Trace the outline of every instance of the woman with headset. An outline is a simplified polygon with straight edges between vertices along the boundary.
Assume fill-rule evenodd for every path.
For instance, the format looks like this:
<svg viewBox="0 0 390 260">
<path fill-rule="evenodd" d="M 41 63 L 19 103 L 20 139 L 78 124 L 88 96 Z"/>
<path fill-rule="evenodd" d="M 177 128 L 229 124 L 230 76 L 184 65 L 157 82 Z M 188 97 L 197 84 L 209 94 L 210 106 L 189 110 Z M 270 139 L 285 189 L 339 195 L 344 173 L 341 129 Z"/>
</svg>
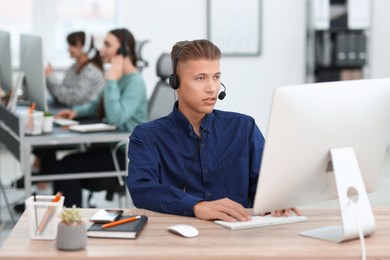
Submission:
<svg viewBox="0 0 390 260">
<path fill-rule="evenodd" d="M 75 63 L 66 71 L 62 83 L 54 74 L 51 65 L 46 66 L 45 72 L 47 79 L 47 85 L 48 89 L 56 101 L 62 105 L 68 106 L 80 105 L 95 99 L 102 90 L 105 83 L 103 69 L 103 63 L 99 52 L 95 49 L 93 37 L 85 32 L 80 31 L 78 32 L 73 32 L 67 36 L 68 50 L 71 57 L 75 59 Z"/>
<path fill-rule="evenodd" d="M 109 124 L 114 125 L 120 130 L 130 132 L 138 125 L 147 121 L 147 104 L 146 89 L 144 81 L 136 66 L 137 57 L 135 53 L 135 40 L 132 34 L 126 29 L 116 29 L 111 31 L 106 35 L 102 52 L 102 57 L 104 62 L 112 64 L 106 74 L 106 83 L 100 96 L 96 99 L 83 105 L 75 106 L 71 109 L 60 111 L 56 116 L 70 119 L 96 116 Z M 115 170 L 113 159 L 111 153 L 113 145 L 100 145 L 93 146 L 83 153 L 77 153 L 66 156 L 58 163 L 58 173 L 111 171 Z M 66 199 L 64 204 L 68 207 L 74 205 L 81 207 L 82 195 L 82 187 L 94 190 L 105 190 L 118 187 L 117 178 L 100 178 L 96 179 L 55 181 L 53 192 L 62 191 Z M 121 150 L 119 149 L 117 155 L 120 164 L 124 169 L 126 160 L 125 149 Z"/>
</svg>

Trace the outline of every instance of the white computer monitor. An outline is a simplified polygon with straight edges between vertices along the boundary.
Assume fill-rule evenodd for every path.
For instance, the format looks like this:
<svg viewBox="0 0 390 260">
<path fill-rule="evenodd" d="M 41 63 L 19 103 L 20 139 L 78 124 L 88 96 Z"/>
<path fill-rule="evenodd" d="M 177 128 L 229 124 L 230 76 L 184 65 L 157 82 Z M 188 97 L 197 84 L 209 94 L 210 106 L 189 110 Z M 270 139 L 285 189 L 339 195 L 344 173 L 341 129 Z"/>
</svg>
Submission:
<svg viewBox="0 0 390 260">
<path fill-rule="evenodd" d="M 42 40 L 40 36 L 26 35 L 22 34 L 20 37 L 20 69 L 23 74 L 24 72 L 23 97 L 24 99 L 33 102 L 35 102 L 37 110 L 46 111 L 48 110 L 48 106 L 46 88 L 46 79 L 44 74 L 43 57 L 42 44 Z"/>
<path fill-rule="evenodd" d="M 298 206 L 323 200 L 339 199 L 340 211 L 343 225 L 331 228 L 326 227 L 316 231 L 302 234 L 339 242 L 356 238 L 359 230 L 355 228 L 360 225 L 367 236 L 375 231 L 375 223 L 366 193 L 376 189 L 390 135 L 390 78 L 388 79 L 362 80 L 307 84 L 281 87 L 277 88 L 274 94 L 272 106 L 254 205 L 254 212 L 259 213 Z M 358 201 L 352 206 L 349 195 L 358 194 Z M 358 214 L 361 223 L 357 226 L 354 219 Z"/>
<path fill-rule="evenodd" d="M 0 31 L 0 85 L 1 87 L 4 91 L 8 92 L 12 90 L 12 75 L 11 54 L 11 46 L 10 33 L 5 31 Z"/>
</svg>

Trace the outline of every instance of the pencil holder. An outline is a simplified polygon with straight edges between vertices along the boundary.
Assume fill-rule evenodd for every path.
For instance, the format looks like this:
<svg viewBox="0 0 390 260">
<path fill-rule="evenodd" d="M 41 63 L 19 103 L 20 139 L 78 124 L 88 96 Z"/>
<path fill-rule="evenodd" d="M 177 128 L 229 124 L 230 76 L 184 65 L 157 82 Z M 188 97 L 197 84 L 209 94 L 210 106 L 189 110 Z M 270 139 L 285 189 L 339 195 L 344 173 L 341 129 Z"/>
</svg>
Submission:
<svg viewBox="0 0 390 260">
<path fill-rule="evenodd" d="M 39 195 L 29 197 L 25 202 L 28 217 L 30 236 L 31 239 L 48 240 L 52 240 L 56 239 L 57 235 L 57 230 L 58 224 L 61 220 L 57 217 L 63 209 L 64 198 L 62 195 L 57 202 L 54 202 L 56 197 L 57 196 Z"/>
<path fill-rule="evenodd" d="M 31 114 L 29 111 L 25 111 L 27 112 L 21 114 L 24 123 L 26 128 L 25 129 L 25 134 L 30 135 L 38 135 L 42 134 L 43 121 L 44 113 L 43 111 L 33 111 Z"/>
</svg>

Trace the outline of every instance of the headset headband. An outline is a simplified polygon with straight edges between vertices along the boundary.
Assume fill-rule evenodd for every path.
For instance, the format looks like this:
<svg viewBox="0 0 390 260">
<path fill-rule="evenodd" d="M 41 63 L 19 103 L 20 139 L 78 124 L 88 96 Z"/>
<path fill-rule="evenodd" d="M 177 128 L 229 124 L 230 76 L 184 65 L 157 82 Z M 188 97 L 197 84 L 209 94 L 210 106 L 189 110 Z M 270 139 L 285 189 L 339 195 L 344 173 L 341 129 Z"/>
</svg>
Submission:
<svg viewBox="0 0 390 260">
<path fill-rule="evenodd" d="M 173 63 L 173 74 L 177 75 L 176 72 L 177 64 L 181 53 L 183 49 L 189 42 L 190 41 L 185 41 L 180 47 L 175 56 Z"/>
<path fill-rule="evenodd" d="M 82 49 L 85 54 L 87 54 L 88 59 L 90 59 L 94 58 L 96 54 L 96 50 L 94 46 L 91 46 L 92 40 L 93 40 L 93 36 L 85 32 L 84 33 L 85 37 L 84 44 Z"/>
<path fill-rule="evenodd" d="M 86 54 L 90 51 L 91 47 L 91 43 L 92 37 L 91 35 L 85 32 L 84 33 L 85 38 L 84 40 L 83 49 L 82 49 L 85 54 L 86 52 Z"/>
</svg>

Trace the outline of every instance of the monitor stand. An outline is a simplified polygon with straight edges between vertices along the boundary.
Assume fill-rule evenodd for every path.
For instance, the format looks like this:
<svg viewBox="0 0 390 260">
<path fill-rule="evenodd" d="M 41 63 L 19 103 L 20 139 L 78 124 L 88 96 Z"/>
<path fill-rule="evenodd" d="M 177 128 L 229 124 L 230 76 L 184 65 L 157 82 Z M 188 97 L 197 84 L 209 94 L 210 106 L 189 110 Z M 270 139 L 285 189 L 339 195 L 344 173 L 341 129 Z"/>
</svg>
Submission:
<svg viewBox="0 0 390 260">
<path fill-rule="evenodd" d="M 315 238 L 341 243 L 340 242 L 359 238 L 359 227 L 365 237 L 374 233 L 376 226 L 372 210 L 370 205 L 365 187 L 363 182 L 362 177 L 354 151 L 352 147 L 343 147 L 330 149 L 331 160 L 334 172 L 340 210 L 341 220 L 341 225 L 327 226 L 315 229 L 300 232 L 300 235 Z M 352 202 L 348 195 L 351 190 L 358 194 L 358 199 L 356 202 Z"/>
</svg>

